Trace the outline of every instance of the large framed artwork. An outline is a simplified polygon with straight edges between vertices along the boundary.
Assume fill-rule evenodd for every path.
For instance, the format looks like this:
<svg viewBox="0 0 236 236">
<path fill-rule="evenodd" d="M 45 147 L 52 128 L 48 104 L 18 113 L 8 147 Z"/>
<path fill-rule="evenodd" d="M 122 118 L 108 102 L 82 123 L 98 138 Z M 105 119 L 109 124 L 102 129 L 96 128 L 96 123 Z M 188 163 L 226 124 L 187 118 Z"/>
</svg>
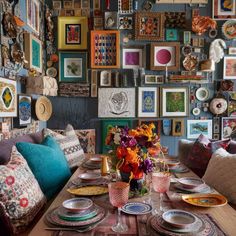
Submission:
<svg viewBox="0 0 236 236">
<path fill-rule="evenodd" d="M 37 34 L 39 34 L 40 24 L 40 11 L 41 7 L 40 4 L 40 0 L 26 0 L 26 9 L 27 25 L 31 27 Z"/>
<path fill-rule="evenodd" d="M 87 82 L 87 53 L 85 52 L 60 52 L 59 55 L 59 59 L 60 63 L 59 70 L 60 74 L 59 79 L 60 82 Z"/>
<path fill-rule="evenodd" d="M 221 125 L 222 123 L 221 132 L 221 138 L 224 139 L 231 138 L 229 139 L 236 140 L 236 118 L 222 117 L 222 120 Z"/>
<path fill-rule="evenodd" d="M 186 87 L 162 87 L 161 90 L 161 116 L 166 117 L 179 117 L 188 116 L 189 110 L 189 106 L 188 108 L 189 102 L 189 95 L 188 88 Z"/>
<path fill-rule="evenodd" d="M 135 17 L 135 39 L 138 40 L 144 40 L 153 41 L 164 40 L 164 24 L 165 18 L 164 13 L 150 12 L 136 12 Z"/>
<path fill-rule="evenodd" d="M 60 16 L 62 17 L 58 17 L 58 49 L 61 50 L 80 50 L 87 49 L 87 45 L 88 21 L 87 17 L 66 17 Z"/>
<path fill-rule="evenodd" d="M 151 43 L 151 56 L 150 60 L 151 64 L 150 66 L 151 70 L 166 70 L 166 69 L 174 71 L 175 70 L 179 70 L 180 62 L 179 64 L 180 47 L 180 43 L 176 42 L 158 42 L 156 43 Z"/>
<path fill-rule="evenodd" d="M 210 139 L 212 139 L 212 120 L 187 120 L 187 138 L 190 139 L 196 139 L 198 138 L 201 133 Z"/>
<path fill-rule="evenodd" d="M 138 117 L 158 117 L 159 113 L 159 103 L 158 98 L 159 100 L 158 92 L 158 88 L 154 87 L 139 87 L 138 90 Z"/>
<path fill-rule="evenodd" d="M 99 88 L 98 93 L 98 117 L 108 117 L 112 118 L 127 117 L 132 118 L 130 117 L 135 117 L 135 88 Z"/>
<path fill-rule="evenodd" d="M 212 5 L 213 15 L 212 13 L 213 19 L 218 20 L 235 19 L 236 19 L 236 15 L 235 0 L 214 0 L 212 1 Z"/>
<path fill-rule="evenodd" d="M 26 61 L 28 61 L 28 63 L 26 63 L 26 67 L 30 69 L 32 68 L 39 72 L 40 73 L 42 73 L 42 50 L 42 42 L 32 34 L 28 33 L 25 33 L 24 35 L 24 39 L 25 57 Z"/>
<path fill-rule="evenodd" d="M 16 117 L 17 115 L 17 85 L 16 81 L 15 81 L 0 77 L 0 117 Z"/>
<path fill-rule="evenodd" d="M 234 56 L 226 56 L 224 57 L 224 61 L 223 78 L 226 79 L 236 79 L 236 57 Z"/>
</svg>

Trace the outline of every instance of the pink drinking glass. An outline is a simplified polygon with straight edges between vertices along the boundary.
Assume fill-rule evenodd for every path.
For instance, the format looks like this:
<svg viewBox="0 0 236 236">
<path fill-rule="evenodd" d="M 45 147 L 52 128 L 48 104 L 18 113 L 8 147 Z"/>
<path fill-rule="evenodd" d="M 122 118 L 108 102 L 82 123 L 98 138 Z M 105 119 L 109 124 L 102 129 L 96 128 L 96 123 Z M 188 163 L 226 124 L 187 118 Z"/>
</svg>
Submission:
<svg viewBox="0 0 236 236">
<path fill-rule="evenodd" d="M 116 225 L 113 225 L 112 228 L 113 231 L 116 232 L 120 233 L 125 232 L 128 230 L 128 226 L 121 221 L 121 207 L 126 204 L 128 200 L 129 192 L 130 187 L 128 183 L 122 182 L 114 182 L 108 184 L 110 202 L 113 206 L 118 207 L 118 214 L 117 221 Z"/>
</svg>

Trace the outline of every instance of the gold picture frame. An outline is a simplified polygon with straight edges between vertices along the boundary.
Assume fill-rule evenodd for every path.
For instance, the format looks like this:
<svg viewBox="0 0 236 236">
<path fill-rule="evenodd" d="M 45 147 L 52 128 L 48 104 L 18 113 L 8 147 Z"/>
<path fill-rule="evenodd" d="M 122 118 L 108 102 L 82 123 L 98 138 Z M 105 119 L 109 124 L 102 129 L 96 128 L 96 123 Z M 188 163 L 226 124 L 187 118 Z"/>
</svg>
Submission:
<svg viewBox="0 0 236 236">
<path fill-rule="evenodd" d="M 88 25 L 88 21 L 87 17 L 71 17 L 61 16 L 59 17 L 58 18 L 58 49 L 61 50 L 82 50 L 87 49 L 87 43 Z"/>
<path fill-rule="evenodd" d="M 173 119 L 172 122 L 172 136 L 183 136 L 184 134 L 184 119 Z"/>
</svg>

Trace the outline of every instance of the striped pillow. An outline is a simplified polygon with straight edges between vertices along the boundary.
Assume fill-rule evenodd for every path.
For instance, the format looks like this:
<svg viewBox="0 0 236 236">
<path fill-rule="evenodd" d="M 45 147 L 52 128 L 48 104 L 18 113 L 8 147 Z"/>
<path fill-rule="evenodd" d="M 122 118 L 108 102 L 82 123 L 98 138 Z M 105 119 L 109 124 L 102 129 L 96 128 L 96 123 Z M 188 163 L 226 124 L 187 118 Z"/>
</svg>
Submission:
<svg viewBox="0 0 236 236">
<path fill-rule="evenodd" d="M 81 146 L 78 138 L 73 128 L 69 123 L 66 128 L 62 134 L 59 133 L 46 128 L 43 131 L 44 136 L 45 138 L 48 134 L 49 135 L 55 138 L 60 147 L 63 151 L 66 158 L 71 169 L 78 166 L 83 162 L 84 158 L 84 152 Z"/>
</svg>

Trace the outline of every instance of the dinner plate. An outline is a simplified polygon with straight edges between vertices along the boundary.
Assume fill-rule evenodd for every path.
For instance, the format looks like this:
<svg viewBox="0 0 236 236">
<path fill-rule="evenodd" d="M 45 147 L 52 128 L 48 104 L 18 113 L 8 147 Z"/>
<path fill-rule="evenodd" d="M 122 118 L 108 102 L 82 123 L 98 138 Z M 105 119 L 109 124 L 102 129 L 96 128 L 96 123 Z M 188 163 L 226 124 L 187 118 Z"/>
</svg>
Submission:
<svg viewBox="0 0 236 236">
<path fill-rule="evenodd" d="M 178 183 L 176 183 L 175 186 L 175 188 L 181 190 L 191 193 L 211 193 L 212 191 L 212 190 L 208 185 L 204 184 L 203 185 L 196 188 L 190 189 L 185 188 L 184 186 Z"/>
<path fill-rule="evenodd" d="M 190 195 L 182 195 L 182 200 L 192 205 L 204 207 L 214 207 L 223 206 L 227 204 L 227 199 L 223 196 L 219 194 L 192 194 Z"/>
<path fill-rule="evenodd" d="M 126 204 L 120 209 L 125 213 L 135 215 L 141 215 L 150 213 L 152 210 L 152 206 L 149 204 L 141 202 L 131 202 Z"/>
<path fill-rule="evenodd" d="M 91 199 L 83 197 L 73 198 L 66 200 L 62 203 L 62 206 L 69 211 L 76 213 L 89 209 L 93 205 L 93 201 Z"/>
<path fill-rule="evenodd" d="M 103 159 L 99 156 L 93 156 L 95 157 L 91 157 L 89 160 L 92 162 L 96 162 L 97 163 L 98 162 L 99 164 L 102 160 Z"/>
<path fill-rule="evenodd" d="M 199 187 L 205 183 L 202 179 L 194 177 L 185 177 L 181 178 L 177 179 L 177 180 L 181 185 L 185 187 L 185 189 L 191 189 Z"/>
<path fill-rule="evenodd" d="M 181 165 L 178 165 L 176 166 L 168 169 L 172 172 L 180 173 L 184 173 L 189 172 L 189 169 L 186 167 L 180 164 Z"/>
<path fill-rule="evenodd" d="M 74 189 L 67 189 L 68 192 L 75 195 L 82 196 L 90 196 L 99 195 L 103 194 L 108 193 L 108 188 L 104 186 L 87 186 L 83 187 Z"/>
<path fill-rule="evenodd" d="M 101 178 L 101 174 L 97 173 L 94 173 L 90 172 L 92 173 L 83 173 L 77 176 L 82 180 L 87 181 L 93 181 Z"/>
<path fill-rule="evenodd" d="M 208 89 L 204 87 L 201 87 L 197 89 L 196 92 L 196 98 L 200 101 L 206 101 L 209 97 L 209 91 Z"/>
<path fill-rule="evenodd" d="M 82 167 L 89 169 L 100 169 L 101 167 L 101 163 L 93 162 L 89 160 L 85 162 L 82 164 Z"/>
</svg>

